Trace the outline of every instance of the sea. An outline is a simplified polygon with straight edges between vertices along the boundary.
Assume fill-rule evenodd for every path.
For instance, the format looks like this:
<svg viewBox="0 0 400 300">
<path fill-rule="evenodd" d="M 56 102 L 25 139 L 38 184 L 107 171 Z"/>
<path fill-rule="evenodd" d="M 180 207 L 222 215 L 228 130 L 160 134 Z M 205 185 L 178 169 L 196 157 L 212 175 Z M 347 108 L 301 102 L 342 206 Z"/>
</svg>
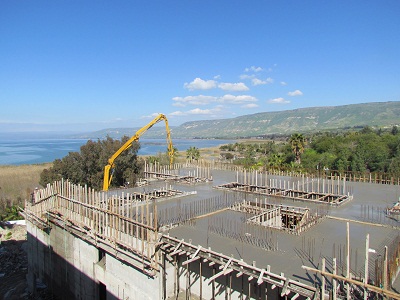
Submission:
<svg viewBox="0 0 400 300">
<path fill-rule="evenodd" d="M 56 159 L 60 159 L 72 152 L 79 152 L 81 146 L 87 143 L 88 139 L 0 139 L 0 165 L 40 164 L 41 163 L 52 162 Z M 233 143 L 236 141 L 230 140 L 208 139 L 173 139 L 173 145 L 180 151 L 185 151 L 191 147 L 203 148 L 216 147 L 225 144 Z M 139 141 L 141 146 L 138 155 L 156 155 L 161 152 L 165 153 L 167 149 L 167 143 L 165 139 L 140 139 Z"/>
</svg>

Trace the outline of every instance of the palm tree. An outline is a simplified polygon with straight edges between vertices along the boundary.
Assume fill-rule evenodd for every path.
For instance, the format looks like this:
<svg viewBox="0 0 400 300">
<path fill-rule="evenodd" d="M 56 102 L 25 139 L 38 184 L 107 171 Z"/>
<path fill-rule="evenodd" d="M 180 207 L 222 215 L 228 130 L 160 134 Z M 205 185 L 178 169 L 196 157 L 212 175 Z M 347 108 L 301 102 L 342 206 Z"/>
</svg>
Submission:
<svg viewBox="0 0 400 300">
<path fill-rule="evenodd" d="M 177 147 L 173 146 L 172 162 L 173 164 L 178 156 L 179 156 L 178 149 Z M 171 162 L 171 158 L 169 157 L 169 153 L 167 148 L 166 154 L 170 160 Z"/>
<path fill-rule="evenodd" d="M 190 163 L 192 160 L 196 160 L 197 161 L 200 157 L 200 152 L 198 148 L 194 147 L 190 147 L 190 148 L 186 150 L 186 158 L 190 160 Z"/>
<path fill-rule="evenodd" d="M 289 140 L 289 142 L 291 146 L 291 148 L 295 156 L 295 161 L 297 164 L 301 164 L 301 154 L 304 152 L 306 141 L 305 137 L 301 134 L 297 133 L 293 133 L 295 134 L 292 134 Z"/>
<path fill-rule="evenodd" d="M 282 167 L 283 163 L 283 159 L 282 154 L 273 154 L 269 157 L 268 161 L 268 165 L 274 169 L 278 169 L 278 170 Z"/>
</svg>

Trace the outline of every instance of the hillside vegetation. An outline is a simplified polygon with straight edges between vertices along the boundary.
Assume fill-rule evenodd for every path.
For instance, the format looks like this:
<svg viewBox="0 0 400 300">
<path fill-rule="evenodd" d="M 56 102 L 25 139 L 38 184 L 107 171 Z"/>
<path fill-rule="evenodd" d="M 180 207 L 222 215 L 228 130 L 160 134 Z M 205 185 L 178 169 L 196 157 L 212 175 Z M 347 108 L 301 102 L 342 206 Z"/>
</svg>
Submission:
<svg viewBox="0 0 400 300">
<path fill-rule="evenodd" d="M 356 104 L 341 106 L 333 106 L 306 108 L 274 112 L 266 112 L 248 115 L 227 119 L 210 120 L 187 122 L 179 126 L 171 127 L 171 133 L 173 138 L 229 138 L 252 137 L 271 135 L 289 135 L 296 132 L 300 132 L 305 133 L 310 132 L 354 128 L 360 128 L 367 126 L 378 128 L 390 128 L 395 125 L 400 125 L 400 102 L 377 102 L 373 103 Z M 131 136 L 138 128 L 118 128 L 116 129 L 107 129 L 79 136 L 81 138 L 103 138 L 108 135 L 113 138 L 119 138 L 124 135 Z M 146 138 L 165 138 L 165 128 L 161 126 L 159 127 L 154 127 L 146 133 Z"/>
<path fill-rule="evenodd" d="M 253 169 L 266 170 L 274 169 L 279 170 L 296 170 L 308 173 L 336 173 L 347 174 L 354 173 L 363 174 L 378 173 L 387 177 L 400 178 L 400 135 L 398 127 L 394 126 L 391 130 L 374 130 L 367 126 L 361 130 L 338 133 L 315 133 L 306 135 L 295 133 L 286 141 L 277 143 L 270 141 L 239 143 L 224 145 L 220 147 L 221 155 L 226 160 L 238 165 Z"/>
</svg>

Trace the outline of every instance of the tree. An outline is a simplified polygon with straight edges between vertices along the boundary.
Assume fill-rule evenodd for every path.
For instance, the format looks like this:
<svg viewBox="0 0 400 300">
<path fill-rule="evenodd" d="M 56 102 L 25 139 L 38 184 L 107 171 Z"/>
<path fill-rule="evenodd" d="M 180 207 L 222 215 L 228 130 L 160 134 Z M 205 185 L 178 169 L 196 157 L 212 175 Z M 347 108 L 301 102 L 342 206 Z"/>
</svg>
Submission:
<svg viewBox="0 0 400 300">
<path fill-rule="evenodd" d="M 255 152 L 254 147 L 251 146 L 253 145 L 248 145 L 246 148 L 244 155 L 244 157 L 242 160 L 242 162 L 245 168 L 250 168 L 254 166 L 256 162 L 255 157 Z"/>
<path fill-rule="evenodd" d="M 393 176 L 400 177 L 400 156 L 398 156 L 393 158 L 392 158 L 389 165 L 388 170 L 389 174 L 391 174 Z"/>
<path fill-rule="evenodd" d="M 388 163 L 387 159 L 389 158 L 389 149 L 388 145 L 384 142 L 382 138 L 375 133 L 366 133 L 368 134 L 359 135 L 354 153 L 359 158 L 355 157 L 356 161 L 358 158 L 363 161 L 364 167 L 367 171 L 373 172 L 377 171 L 379 172 L 383 172 Z M 357 167 L 360 168 L 360 166 Z"/>
<path fill-rule="evenodd" d="M 369 126 L 364 126 L 362 130 L 360 131 L 362 134 L 366 134 L 373 133 L 373 131 L 371 127 Z"/>
<path fill-rule="evenodd" d="M 282 167 L 283 163 L 283 158 L 281 154 L 273 154 L 269 157 L 268 161 L 268 165 L 274 169 L 280 169 Z"/>
<path fill-rule="evenodd" d="M 301 154 L 304 152 L 306 141 L 305 137 L 301 134 L 297 133 L 293 133 L 295 134 L 292 134 L 289 140 L 289 142 L 291 146 L 291 148 L 295 156 L 295 161 L 297 164 L 301 164 Z"/>
<path fill-rule="evenodd" d="M 351 171 L 356 172 L 364 172 L 366 171 L 365 164 L 363 160 L 358 154 L 359 153 L 354 153 L 356 154 L 351 155 L 350 160 L 350 167 Z"/>
<path fill-rule="evenodd" d="M 96 142 L 90 140 L 80 148 L 80 152 L 71 152 L 62 159 L 58 159 L 53 162 L 53 167 L 44 170 L 41 174 L 39 183 L 43 186 L 54 181 L 62 178 L 67 179 L 76 184 L 87 185 L 95 189 L 101 189 L 104 175 L 104 167 L 108 164 L 108 160 L 129 138 L 125 136 L 120 140 L 114 140 L 109 137 L 103 140 L 99 140 Z M 113 176 L 111 186 L 122 186 L 129 182 L 131 186 L 135 184 L 137 176 L 142 172 L 143 163 L 136 157 L 140 146 L 138 142 L 133 142 L 131 147 L 120 154 L 114 161 L 114 167 L 112 171 Z"/>
<path fill-rule="evenodd" d="M 156 156 L 149 156 L 147 159 L 148 163 L 151 164 L 159 163 L 160 161 L 160 155 Z"/>
<path fill-rule="evenodd" d="M 391 130 L 391 134 L 393 135 L 397 135 L 399 131 L 398 128 L 398 126 L 393 126 Z"/>
<path fill-rule="evenodd" d="M 177 157 L 178 158 L 179 156 L 179 151 L 177 147 L 173 146 L 173 150 L 172 163 L 174 163 Z M 167 149 L 167 153 L 168 155 L 168 151 Z"/>
<path fill-rule="evenodd" d="M 198 160 L 200 157 L 200 152 L 198 148 L 194 147 L 191 146 L 190 148 L 186 150 L 186 158 L 189 159 L 189 160 L 191 163 L 193 159 L 194 160 L 198 161 Z"/>
</svg>

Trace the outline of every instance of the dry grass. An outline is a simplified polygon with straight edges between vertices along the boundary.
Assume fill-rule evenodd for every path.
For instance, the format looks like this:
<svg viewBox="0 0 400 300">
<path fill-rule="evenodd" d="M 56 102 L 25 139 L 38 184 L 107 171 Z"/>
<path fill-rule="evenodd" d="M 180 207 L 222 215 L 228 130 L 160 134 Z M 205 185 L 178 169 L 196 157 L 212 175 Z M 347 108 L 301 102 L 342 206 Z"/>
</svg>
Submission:
<svg viewBox="0 0 400 300">
<path fill-rule="evenodd" d="M 219 158 L 220 153 L 219 146 L 218 147 L 214 147 L 204 148 L 199 149 L 200 151 L 200 158 L 206 160 L 213 160 Z"/>
<path fill-rule="evenodd" d="M 38 164 L 15 166 L 0 166 L 0 212 L 5 204 L 11 205 L 20 204 L 26 199 L 28 199 L 29 195 L 34 189 L 34 188 L 39 186 L 40 173 L 44 170 L 43 169 L 51 167 L 52 163 L 48 163 L 44 164 Z"/>
</svg>

